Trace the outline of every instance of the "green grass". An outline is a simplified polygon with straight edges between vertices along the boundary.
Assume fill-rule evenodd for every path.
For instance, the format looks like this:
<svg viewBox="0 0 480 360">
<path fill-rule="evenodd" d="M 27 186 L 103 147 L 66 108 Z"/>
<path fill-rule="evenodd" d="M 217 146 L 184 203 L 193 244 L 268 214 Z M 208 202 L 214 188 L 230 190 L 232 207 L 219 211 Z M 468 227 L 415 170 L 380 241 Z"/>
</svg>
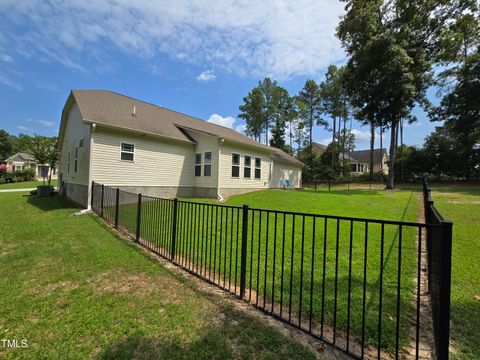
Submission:
<svg viewBox="0 0 480 360">
<path fill-rule="evenodd" d="M 49 358 L 76 359 L 92 358 L 103 359 L 158 358 L 188 359 L 211 358 L 215 359 L 242 358 L 314 358 L 313 354 L 298 343 L 282 335 L 278 331 L 234 310 L 220 301 L 217 296 L 198 292 L 193 282 L 173 273 L 135 247 L 118 237 L 94 215 L 72 216 L 77 209 L 70 203 L 57 197 L 38 198 L 19 193 L 7 193 L 0 196 L 0 339 L 26 339 L 29 347 L 21 349 L 0 347 L 0 357 L 8 359 L 18 358 L 27 359 Z"/>
<path fill-rule="evenodd" d="M 480 301 L 473 298 L 480 295 L 480 186 L 450 186 L 433 186 L 432 197 L 437 208 L 445 218 L 454 222 L 453 231 L 452 270 L 451 315 L 452 320 L 451 335 L 459 352 L 452 354 L 454 359 L 480 359 Z"/>
<path fill-rule="evenodd" d="M 277 215 L 277 226 L 273 214 L 255 212 L 252 237 L 252 218 L 250 213 L 247 249 L 247 298 L 256 304 L 271 309 L 272 299 L 276 305 L 275 312 L 279 314 L 279 303 L 283 302 L 282 316 L 288 319 L 291 301 L 292 319 L 296 319 L 302 311 L 303 326 L 307 326 L 311 314 L 313 328 L 318 332 L 322 315 L 321 295 L 323 290 L 323 250 L 326 237 L 325 286 L 324 321 L 330 328 L 336 320 L 337 331 L 343 334 L 347 332 L 350 246 L 350 221 L 339 221 L 337 289 L 337 310 L 335 314 L 336 220 L 327 220 L 327 231 L 325 236 L 323 219 L 316 219 L 314 234 L 312 217 L 305 217 L 304 240 L 302 247 L 302 217 L 296 216 L 294 233 L 292 229 L 293 218 L 290 214 L 285 217 L 286 232 L 283 237 L 283 215 Z M 177 252 L 184 263 L 195 271 L 234 291 L 235 284 L 239 284 L 239 259 L 241 231 L 239 210 L 226 210 L 218 207 L 210 208 L 204 206 L 179 204 L 178 220 L 180 225 L 177 234 Z M 281 191 L 270 190 L 231 197 L 224 205 L 239 206 L 246 203 L 252 208 L 263 208 L 319 214 L 417 222 L 419 205 L 419 194 L 411 192 L 357 191 Z M 384 230 L 382 348 L 392 353 L 395 346 L 399 227 L 386 224 Z M 381 246 L 381 225 L 369 224 L 367 253 L 366 309 L 365 341 L 367 345 L 376 345 L 378 333 L 380 252 Z M 406 344 L 411 325 L 412 301 L 416 263 L 416 230 L 403 226 L 402 243 L 400 345 Z M 365 222 L 354 222 L 352 228 L 352 264 L 350 332 L 358 341 L 361 334 L 363 295 L 364 242 Z M 169 207 L 143 197 L 141 237 L 169 253 L 170 246 Z M 119 223 L 133 234 L 136 229 L 136 205 L 121 205 L 119 213 Z M 104 210 L 110 219 L 114 219 L 114 211 L 111 207 Z M 213 203 L 208 199 L 190 199 L 196 202 Z M 285 263 L 282 289 L 282 263 Z M 312 272 L 312 250 L 314 263 Z M 120 201 L 128 200 L 126 195 Z M 137 201 L 133 196 L 129 201 Z M 303 300 L 300 305 L 300 292 Z M 310 298 L 311 289 L 314 295 Z"/>
<path fill-rule="evenodd" d="M 33 188 L 34 188 L 40 185 L 43 185 L 44 183 L 43 181 L 30 181 L 26 182 L 22 182 L 12 183 L 0 184 L 0 190 L 12 189 Z M 56 180 L 52 180 L 51 185 L 54 186 L 58 186 L 58 181 Z M 46 180 L 45 184 L 49 184 Z"/>
</svg>

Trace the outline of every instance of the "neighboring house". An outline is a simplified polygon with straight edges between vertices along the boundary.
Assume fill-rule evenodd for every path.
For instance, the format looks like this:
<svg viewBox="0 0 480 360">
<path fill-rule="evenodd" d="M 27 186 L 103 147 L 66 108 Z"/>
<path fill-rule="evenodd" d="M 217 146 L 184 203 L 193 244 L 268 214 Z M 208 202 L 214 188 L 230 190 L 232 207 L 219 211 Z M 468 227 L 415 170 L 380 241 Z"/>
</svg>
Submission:
<svg viewBox="0 0 480 360">
<path fill-rule="evenodd" d="M 301 187 L 302 163 L 281 150 L 261 144 L 231 129 L 210 123 L 184 114 L 109 91 L 99 90 L 72 90 L 63 109 L 58 144 L 60 155 L 60 178 L 68 184 L 65 190 L 68 197 L 86 207 L 90 206 L 92 181 L 133 192 L 162 197 L 222 197 L 264 189 L 284 187 L 287 183 L 292 189 Z"/>
<path fill-rule="evenodd" d="M 381 149 L 377 148 L 379 149 L 374 149 L 373 154 L 373 169 L 374 173 L 378 173 L 383 172 L 386 176 L 388 173 L 388 154 L 386 149 Z M 356 160 L 361 163 L 366 163 L 369 167 L 370 161 L 370 156 L 371 150 L 361 150 L 359 151 L 352 151 L 350 154 L 351 158 Z"/>
<path fill-rule="evenodd" d="M 345 160 L 349 162 L 351 169 L 351 173 L 354 175 L 358 175 L 362 174 L 369 173 L 370 165 L 370 150 L 361 150 L 357 151 L 353 151 L 349 154 L 345 153 Z M 373 153 L 374 161 L 373 169 L 375 173 L 383 172 L 384 174 L 388 174 L 388 154 L 386 149 L 374 149 Z M 315 155 L 319 156 L 325 152 L 327 148 L 327 146 L 318 143 L 312 142 L 312 150 Z M 339 154 L 340 158 L 342 158 L 342 154 Z"/>
<path fill-rule="evenodd" d="M 38 180 L 44 176 L 48 178 L 49 172 L 49 165 L 39 165 L 35 159 L 31 154 L 21 152 L 14 155 L 5 160 L 5 162 L 7 165 L 7 173 L 13 173 L 16 171 L 24 171 L 28 169 L 32 169 L 35 170 L 35 175 Z M 57 169 L 53 169 L 52 174 L 52 179 L 57 179 Z"/>
</svg>

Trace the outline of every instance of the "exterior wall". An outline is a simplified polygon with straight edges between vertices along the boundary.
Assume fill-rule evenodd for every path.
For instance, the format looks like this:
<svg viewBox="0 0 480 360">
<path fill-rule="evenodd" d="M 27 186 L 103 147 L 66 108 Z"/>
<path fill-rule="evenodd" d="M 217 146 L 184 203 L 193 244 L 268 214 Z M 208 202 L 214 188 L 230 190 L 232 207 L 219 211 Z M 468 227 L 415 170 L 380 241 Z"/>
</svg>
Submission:
<svg viewBox="0 0 480 360">
<path fill-rule="evenodd" d="M 84 124 L 79 110 L 77 105 L 73 104 L 68 114 L 62 146 L 60 154 L 59 171 L 62 175 L 62 180 L 74 184 L 88 185 L 89 183 L 90 140 L 90 125 Z M 78 149 L 77 168 L 77 172 L 75 172 L 75 152 L 77 147 Z M 83 146 L 80 148 L 80 142 L 83 138 Z M 68 154 L 70 151 L 70 161 L 68 161 Z"/>
<path fill-rule="evenodd" d="M 387 175 L 389 171 L 388 164 L 388 159 L 386 155 L 385 154 L 382 156 L 383 168 L 383 172 L 386 176 Z M 379 162 L 378 164 L 378 162 L 374 164 L 374 172 L 380 172 L 382 169 Z"/>
<path fill-rule="evenodd" d="M 197 141 L 197 144 L 194 148 L 192 156 L 193 158 L 193 163 L 195 160 L 194 158 L 196 153 L 201 153 L 202 157 L 202 163 L 201 176 L 193 176 L 193 184 L 195 188 L 203 188 L 216 189 L 218 184 L 218 148 L 219 146 L 217 137 L 197 132 L 191 131 L 187 131 L 191 137 Z M 205 152 L 211 152 L 212 157 L 211 172 L 211 176 L 204 176 Z M 216 193 L 212 196 L 215 197 Z"/>
<path fill-rule="evenodd" d="M 133 133 L 104 128 L 97 126 L 93 134 L 92 167 L 92 179 L 96 182 L 110 186 L 129 187 L 159 187 L 170 188 L 193 187 L 194 183 L 193 177 L 194 171 L 194 145 L 167 139 L 161 139 L 157 137 L 145 136 Z M 134 145 L 134 161 L 121 160 L 121 142 L 129 143 Z"/>
<path fill-rule="evenodd" d="M 300 188 L 301 184 L 302 168 L 276 161 L 273 161 L 271 174 L 270 185 L 271 188 L 282 188 L 285 180 L 289 180 L 290 186 L 296 188 Z"/>
<path fill-rule="evenodd" d="M 140 193 L 143 195 L 162 198 L 173 198 L 194 197 L 194 188 L 190 187 L 185 187 L 171 186 L 173 187 L 165 186 L 119 186 L 120 190 L 136 194 Z"/>
<path fill-rule="evenodd" d="M 84 185 L 71 183 L 67 183 L 63 191 L 67 198 L 68 198 L 79 205 L 83 207 L 87 207 L 88 203 L 88 194 L 89 190 L 88 185 Z"/>
<path fill-rule="evenodd" d="M 268 189 L 269 179 L 269 172 L 271 159 L 268 151 L 263 152 L 256 148 L 229 143 L 225 141 L 219 148 L 219 191 L 222 196 L 228 194 L 230 195 L 258 190 Z M 232 153 L 236 153 L 240 154 L 240 165 L 239 178 L 235 178 L 231 176 L 232 160 Z M 251 170 L 251 178 L 244 178 L 244 155 L 248 155 L 252 157 Z M 254 179 L 255 157 L 258 157 L 262 159 L 261 166 L 261 179 Z"/>
</svg>

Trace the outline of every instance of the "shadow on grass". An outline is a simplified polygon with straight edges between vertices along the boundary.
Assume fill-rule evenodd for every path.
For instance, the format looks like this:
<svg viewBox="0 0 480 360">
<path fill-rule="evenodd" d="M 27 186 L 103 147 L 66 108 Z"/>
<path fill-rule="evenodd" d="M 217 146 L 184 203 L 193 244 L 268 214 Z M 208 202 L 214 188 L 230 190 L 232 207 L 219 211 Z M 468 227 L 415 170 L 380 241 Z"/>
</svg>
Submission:
<svg viewBox="0 0 480 360">
<path fill-rule="evenodd" d="M 205 329 L 201 331 L 201 336 L 193 340 L 183 337 L 148 335 L 141 331 L 136 332 L 108 345 L 97 354 L 96 359 L 216 359 L 245 358 L 281 358 L 304 359 L 314 358 L 312 353 L 300 344 L 280 334 L 277 330 L 262 324 L 258 321 L 234 311 L 224 308 L 218 312 L 218 319 L 208 319 L 212 324 Z"/>
<path fill-rule="evenodd" d="M 56 194 L 45 197 L 40 197 L 36 195 L 22 195 L 27 198 L 27 203 L 38 208 L 43 211 L 50 211 L 62 209 L 70 209 L 75 210 L 79 209 L 79 207 L 66 199 L 61 197 Z"/>
<path fill-rule="evenodd" d="M 455 359 L 459 358 L 472 359 L 480 359 L 480 340 L 478 334 L 478 325 L 480 322 L 480 303 L 472 298 L 470 301 L 466 299 L 462 301 L 454 300 L 451 305 L 452 322 L 451 329 L 451 337 L 454 341 L 459 353 L 452 357 Z"/>
</svg>

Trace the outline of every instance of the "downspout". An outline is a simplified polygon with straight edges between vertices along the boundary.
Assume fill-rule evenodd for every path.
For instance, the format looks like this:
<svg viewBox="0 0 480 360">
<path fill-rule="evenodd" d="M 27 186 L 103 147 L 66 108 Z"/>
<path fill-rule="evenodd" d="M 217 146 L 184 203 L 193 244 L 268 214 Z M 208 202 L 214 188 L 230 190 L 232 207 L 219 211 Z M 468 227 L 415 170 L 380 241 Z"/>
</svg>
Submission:
<svg viewBox="0 0 480 360">
<path fill-rule="evenodd" d="M 92 206 L 91 201 L 91 192 L 94 190 L 92 189 L 93 173 L 92 175 L 93 170 L 92 166 L 93 160 L 93 153 L 94 139 L 93 135 L 95 131 L 96 127 L 96 123 L 93 123 L 90 128 L 90 138 L 89 159 L 89 165 L 88 188 L 87 197 L 88 195 L 87 206 L 87 211 L 90 211 Z"/>
<path fill-rule="evenodd" d="M 219 138 L 218 141 L 217 160 L 217 200 L 221 202 L 224 202 L 225 200 L 221 194 L 220 193 L 220 146 L 224 143 L 224 139 L 223 138 Z"/>
</svg>

